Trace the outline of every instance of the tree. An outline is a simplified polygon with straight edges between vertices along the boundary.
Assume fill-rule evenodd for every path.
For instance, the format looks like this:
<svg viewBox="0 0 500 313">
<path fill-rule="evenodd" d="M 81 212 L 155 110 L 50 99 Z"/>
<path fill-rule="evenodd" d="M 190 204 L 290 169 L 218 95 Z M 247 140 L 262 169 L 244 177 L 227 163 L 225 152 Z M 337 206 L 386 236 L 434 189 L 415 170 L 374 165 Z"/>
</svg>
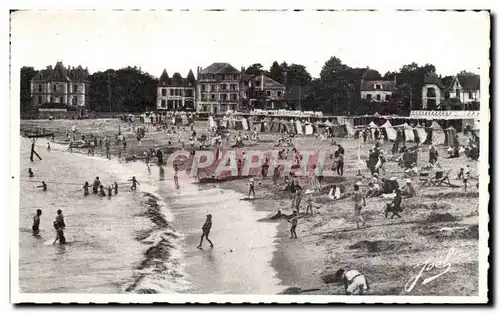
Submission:
<svg viewBox="0 0 500 313">
<path fill-rule="evenodd" d="M 263 72 L 263 68 L 262 64 L 258 63 L 255 63 L 248 67 L 245 71 L 246 74 L 253 75 L 259 75 Z"/>
<path fill-rule="evenodd" d="M 31 90 L 31 79 L 38 73 L 33 67 L 25 66 L 20 69 L 20 101 L 21 99 L 20 107 L 20 111 L 23 112 L 30 109 L 32 107 Z"/>
<path fill-rule="evenodd" d="M 475 73 L 464 70 L 461 71 L 456 75 L 461 76 L 474 76 L 478 74 L 475 74 Z"/>
<path fill-rule="evenodd" d="M 296 64 L 292 64 L 283 70 L 287 71 L 286 72 L 286 82 L 284 82 L 288 85 L 294 85 L 305 86 L 309 84 L 311 82 L 312 78 L 310 74 L 304 65 Z"/>
<path fill-rule="evenodd" d="M 283 68 L 279 65 L 277 61 L 274 61 L 271 66 L 269 70 L 270 76 L 272 79 L 281 83 L 285 82 L 284 81 L 284 75 Z"/>
</svg>

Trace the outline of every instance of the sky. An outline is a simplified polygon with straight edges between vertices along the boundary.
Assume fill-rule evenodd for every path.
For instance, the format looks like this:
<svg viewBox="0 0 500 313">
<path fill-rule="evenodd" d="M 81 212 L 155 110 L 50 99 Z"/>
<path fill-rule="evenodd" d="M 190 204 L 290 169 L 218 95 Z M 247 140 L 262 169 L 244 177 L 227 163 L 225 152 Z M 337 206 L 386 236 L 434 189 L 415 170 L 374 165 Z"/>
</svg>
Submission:
<svg viewBox="0 0 500 313">
<path fill-rule="evenodd" d="M 104 11 L 19 11 L 11 15 L 11 53 L 16 65 L 32 66 L 39 70 L 60 60 L 66 65 L 87 67 L 92 72 L 128 66 L 136 66 L 158 78 L 165 68 L 171 77 L 175 71 L 185 77 L 191 68 L 195 73 L 198 66 L 206 67 L 215 62 L 228 62 L 238 69 L 258 62 L 268 69 L 273 61 L 302 64 L 306 66 L 313 77 L 318 77 L 324 63 L 332 56 L 338 57 L 346 64 L 353 67 L 369 67 L 382 73 L 399 69 L 402 65 L 414 62 L 421 64 L 430 63 L 435 65 L 438 73 L 445 75 L 453 75 L 463 70 L 479 72 L 478 68 L 488 60 L 490 21 L 486 12 L 430 12 L 422 11 L 404 12 L 384 11 L 380 12 L 356 11 L 321 12 L 313 11 L 296 12 L 290 11 L 190 11 Z"/>
</svg>

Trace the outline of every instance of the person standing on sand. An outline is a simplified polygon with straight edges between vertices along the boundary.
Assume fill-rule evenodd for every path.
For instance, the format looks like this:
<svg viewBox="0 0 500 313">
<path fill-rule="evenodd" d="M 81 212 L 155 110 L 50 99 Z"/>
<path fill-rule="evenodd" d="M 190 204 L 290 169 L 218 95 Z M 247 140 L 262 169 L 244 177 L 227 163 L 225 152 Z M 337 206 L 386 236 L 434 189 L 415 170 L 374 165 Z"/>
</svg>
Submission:
<svg viewBox="0 0 500 313">
<path fill-rule="evenodd" d="M 29 167 L 28 172 L 30 178 L 34 177 L 34 174 L 31 168 L 30 169 Z"/>
<path fill-rule="evenodd" d="M 297 185 L 295 196 L 295 208 L 298 213 L 300 212 L 300 206 L 302 199 L 302 189 L 301 187 Z"/>
<path fill-rule="evenodd" d="M 254 179 L 252 178 L 250 178 L 249 183 L 249 188 L 248 197 L 250 197 L 251 193 L 255 199 L 255 190 Z"/>
<path fill-rule="evenodd" d="M 47 151 L 51 151 L 50 142 L 47 142 Z"/>
<path fill-rule="evenodd" d="M 108 194 L 108 199 L 111 199 L 112 195 L 112 192 L 113 188 L 110 184 L 107 188 Z"/>
<path fill-rule="evenodd" d="M 115 180 L 114 185 L 115 197 L 118 193 L 118 185 L 116 181 Z"/>
<path fill-rule="evenodd" d="M 292 217 L 287 221 L 291 224 L 290 231 L 291 236 L 290 239 L 297 239 L 296 229 L 298 222 L 298 215 L 297 211 L 293 211 L 293 213 Z"/>
<path fill-rule="evenodd" d="M 347 270 L 341 267 L 336 273 L 336 279 L 343 282 L 346 295 L 354 295 L 352 294 L 362 295 L 366 293 L 370 288 L 366 277 L 356 270 Z"/>
<path fill-rule="evenodd" d="M 33 219 L 33 224 L 32 229 L 33 231 L 33 235 L 37 235 L 39 234 L 40 216 L 42 215 L 42 211 L 41 209 L 37 209 L 36 214 Z"/>
<path fill-rule="evenodd" d="M 356 224 L 358 229 L 360 228 L 359 225 L 360 221 L 362 223 L 362 227 L 366 226 L 365 225 L 365 222 L 361 214 L 361 210 L 363 206 L 366 206 L 366 202 L 365 198 L 363 194 L 359 189 L 359 184 L 355 184 L 354 187 L 354 193 L 353 197 L 355 214 Z"/>
<path fill-rule="evenodd" d="M 196 247 L 200 249 L 202 248 L 203 239 L 206 238 L 206 239 L 210 244 L 210 245 L 212 249 L 214 245 L 213 244 L 210 240 L 209 238 L 209 234 L 212 226 L 212 215 L 210 214 L 208 214 L 206 218 L 206 220 L 203 226 L 202 227 L 202 234 L 199 245 Z"/>
</svg>

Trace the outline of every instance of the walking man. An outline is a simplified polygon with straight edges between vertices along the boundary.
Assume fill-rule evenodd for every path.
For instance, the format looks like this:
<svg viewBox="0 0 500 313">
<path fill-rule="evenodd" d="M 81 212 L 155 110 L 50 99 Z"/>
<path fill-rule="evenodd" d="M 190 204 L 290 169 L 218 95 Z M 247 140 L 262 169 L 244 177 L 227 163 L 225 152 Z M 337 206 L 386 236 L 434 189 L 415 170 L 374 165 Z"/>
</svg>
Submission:
<svg viewBox="0 0 500 313">
<path fill-rule="evenodd" d="M 203 232 L 201 237 L 200 242 L 197 248 L 201 249 L 202 247 L 203 239 L 206 238 L 206 239 L 210 244 L 210 245 L 212 249 L 214 245 L 213 244 L 209 238 L 209 234 L 212 226 L 212 215 L 210 214 L 208 214 L 206 218 L 206 220 L 203 226 L 202 227 L 202 232 Z"/>
<path fill-rule="evenodd" d="M 363 227 L 365 226 L 365 222 L 361 214 L 361 210 L 363 206 L 366 206 L 366 202 L 365 198 L 363 194 L 359 189 L 359 184 L 355 184 L 354 187 L 354 193 L 353 197 L 354 203 L 355 216 L 357 228 L 360 229 L 359 224 L 361 221 Z"/>
<path fill-rule="evenodd" d="M 294 211 L 292 217 L 287 221 L 291 224 L 290 231 L 291 236 L 290 239 L 297 239 L 296 229 L 298 222 L 298 216 L 297 211 Z"/>
</svg>

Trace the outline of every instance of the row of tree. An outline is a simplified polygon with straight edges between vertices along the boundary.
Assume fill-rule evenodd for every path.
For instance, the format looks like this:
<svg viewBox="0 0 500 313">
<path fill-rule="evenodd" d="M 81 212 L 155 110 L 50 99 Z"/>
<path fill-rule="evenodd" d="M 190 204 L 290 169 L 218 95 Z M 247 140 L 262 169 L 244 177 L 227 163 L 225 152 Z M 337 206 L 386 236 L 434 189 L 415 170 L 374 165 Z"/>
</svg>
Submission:
<svg viewBox="0 0 500 313">
<path fill-rule="evenodd" d="M 333 114 L 395 113 L 402 114 L 411 109 L 417 109 L 421 108 L 422 90 L 425 76 L 435 71 L 435 66 L 430 64 L 420 65 L 414 63 L 402 66 L 400 70 L 395 72 L 388 72 L 382 75 L 374 69 L 349 67 L 336 57 L 332 57 L 323 65 L 319 78 L 312 78 L 305 65 L 273 62 L 269 69 L 265 69 L 260 63 L 253 64 L 246 68 L 245 73 L 250 74 L 265 74 L 277 81 L 286 85 L 289 90 L 298 90 L 298 93 L 288 92 L 288 108 L 292 109 L 313 110 Z M 91 111 L 139 112 L 155 108 L 158 79 L 136 67 L 127 67 L 117 70 L 109 69 L 103 72 L 96 72 L 89 76 L 89 90 L 87 96 L 87 103 Z M 360 87 L 362 77 L 366 80 L 397 80 L 397 89 L 390 101 L 381 104 L 360 99 Z M 30 81 L 36 74 L 34 67 L 22 67 L 21 72 L 21 110 L 28 110 L 31 106 Z M 440 77 L 445 82 L 451 82 L 452 76 Z"/>
</svg>

